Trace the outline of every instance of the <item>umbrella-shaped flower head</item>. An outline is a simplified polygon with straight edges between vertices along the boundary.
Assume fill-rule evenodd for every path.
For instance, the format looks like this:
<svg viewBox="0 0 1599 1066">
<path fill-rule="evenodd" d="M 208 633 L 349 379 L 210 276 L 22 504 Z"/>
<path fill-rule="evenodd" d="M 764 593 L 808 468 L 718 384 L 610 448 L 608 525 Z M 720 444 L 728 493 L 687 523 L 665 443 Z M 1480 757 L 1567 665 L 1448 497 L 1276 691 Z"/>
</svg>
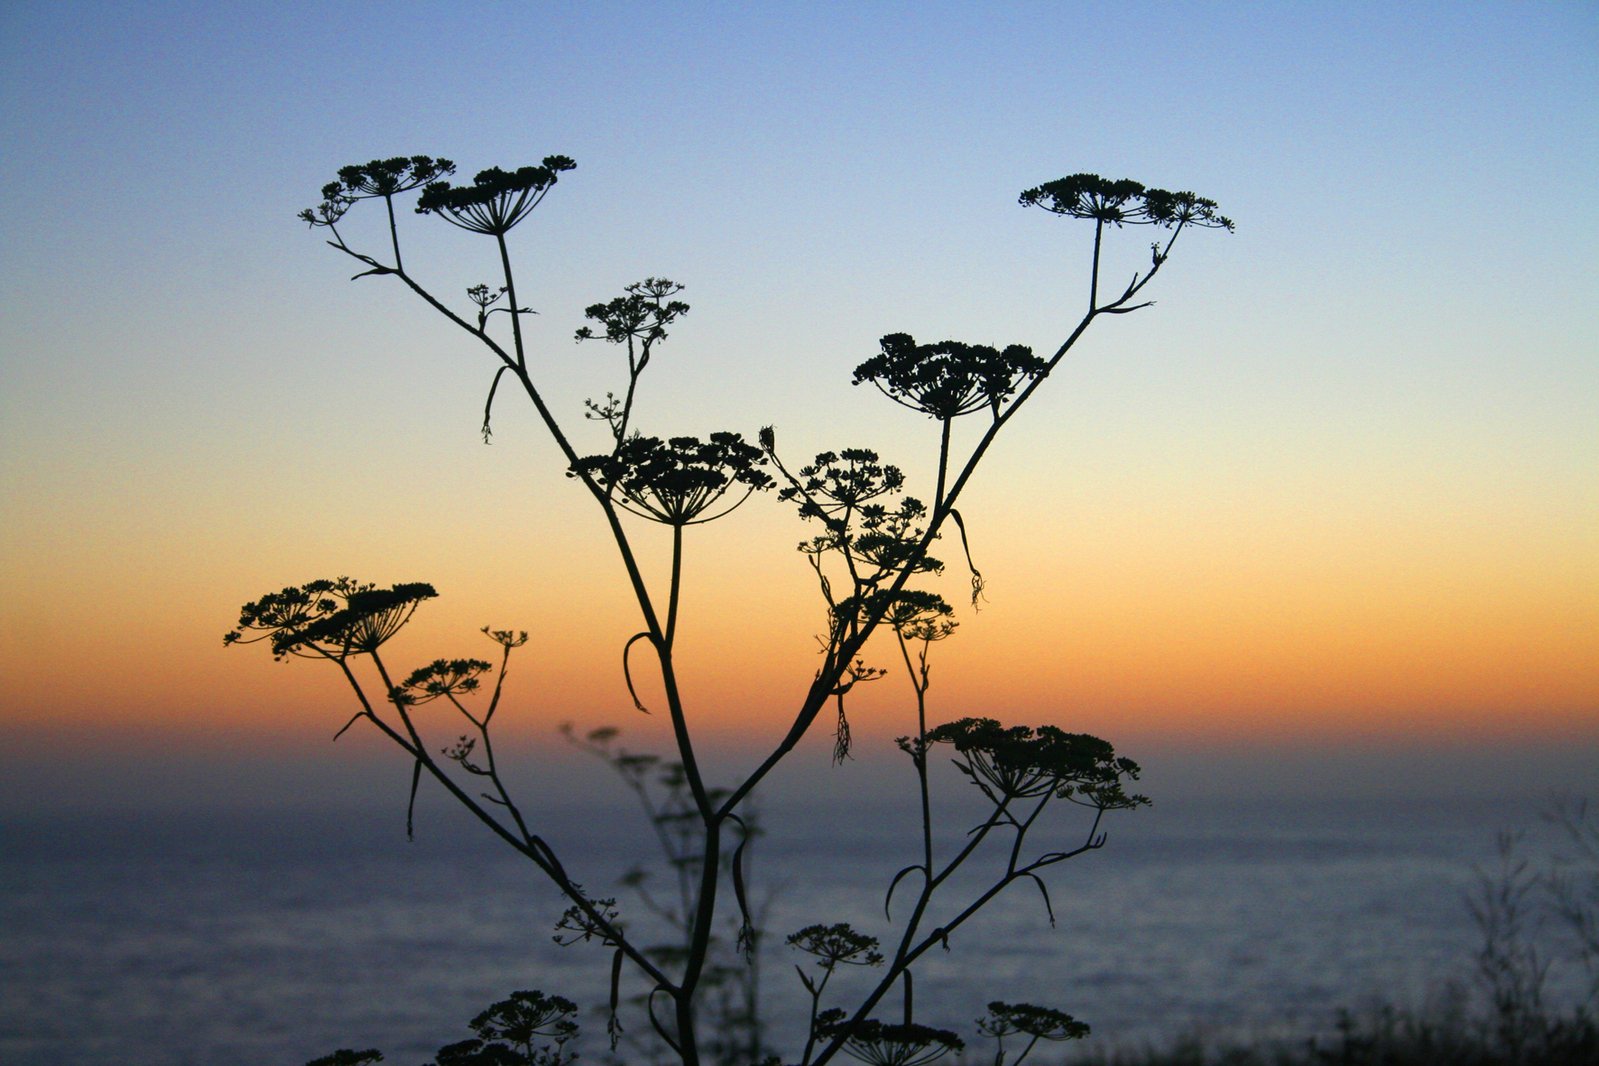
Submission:
<svg viewBox="0 0 1599 1066">
<path fill-rule="evenodd" d="M 336 180 L 323 186 L 321 203 L 316 207 L 303 210 L 298 216 L 312 226 L 334 226 L 357 200 L 381 197 L 389 198 L 453 173 L 455 168 L 450 160 L 419 155 L 410 157 L 397 157 L 341 167 Z"/>
<path fill-rule="evenodd" d="M 698 524 L 719 518 L 736 508 L 754 491 L 771 488 L 773 480 L 762 468 L 766 454 L 736 433 L 720 432 L 703 441 L 694 437 L 676 437 L 668 440 L 634 435 L 622 441 L 612 453 L 582 458 L 569 471 L 574 476 L 587 476 L 616 494 L 618 505 L 633 514 L 671 526 Z M 725 495 L 739 485 L 745 490 L 738 499 L 722 507 Z"/>
<path fill-rule="evenodd" d="M 496 167 L 479 172 L 471 185 L 453 186 L 447 181 L 432 181 L 426 185 L 418 201 L 417 212 L 422 214 L 437 213 L 461 228 L 489 235 L 502 236 L 529 214 L 557 182 L 559 174 L 575 168 L 575 162 L 568 157 L 551 155 L 539 166 L 525 166 L 509 172 Z"/>
<path fill-rule="evenodd" d="M 960 756 L 954 764 L 995 802 L 1053 794 L 1101 809 L 1137 807 L 1148 802 L 1144 797 L 1124 793 L 1122 779 L 1136 780 L 1141 770 L 1134 761 L 1116 756 L 1112 744 L 1091 735 L 1068 733 L 1053 726 L 1027 727 L 1006 727 L 989 718 L 966 718 L 937 727 L 926 734 L 928 743 L 950 743 Z"/>
<path fill-rule="evenodd" d="M 1127 179 L 1111 180 L 1094 174 L 1078 173 L 1023 191 L 1018 199 L 1023 206 L 1038 206 L 1052 213 L 1115 225 L 1155 225 L 1169 227 L 1186 225 L 1233 230 L 1232 220 L 1218 214 L 1216 202 L 1189 193 L 1147 188 L 1138 182 Z"/>
<path fill-rule="evenodd" d="M 449 660 L 439 659 L 426 666 L 415 670 L 402 684 L 399 690 L 394 694 L 397 701 L 410 705 L 421 704 L 443 697 L 454 697 L 477 691 L 480 685 L 479 678 L 492 667 L 488 661 L 474 659 Z"/>
<path fill-rule="evenodd" d="M 1033 1040 L 1060 1041 L 1086 1038 L 1090 1033 L 1090 1026 L 1061 1011 L 1024 1003 L 1013 1004 L 997 1001 L 988 1004 L 988 1015 L 978 1020 L 978 1028 L 983 1033 L 1000 1039 L 1012 1035 L 1030 1036 Z"/>
<path fill-rule="evenodd" d="M 844 1039 L 843 1049 L 852 1057 L 871 1066 L 924 1066 L 953 1051 L 964 1050 L 964 1042 L 953 1032 L 911 1022 L 887 1023 L 874 1019 L 865 1019 L 852 1023 L 835 1015 L 818 1019 L 816 1031 L 818 1038 L 830 1040 L 842 1035 Z"/>
<path fill-rule="evenodd" d="M 885 960 L 878 948 L 879 942 L 877 938 L 857 932 L 845 922 L 829 925 L 815 924 L 804 928 L 786 938 L 786 943 L 800 951 L 816 956 L 824 969 L 831 970 L 839 965 L 878 966 Z"/>
<path fill-rule="evenodd" d="M 525 1052 L 532 1052 L 535 1038 L 552 1038 L 558 1047 L 574 1037 L 579 1027 L 573 1019 L 578 1010 L 577 1004 L 564 997 L 533 990 L 514 992 L 508 997 L 480 1013 L 471 1021 L 470 1026 L 482 1040 L 505 1042 Z"/>
<path fill-rule="evenodd" d="M 895 402 L 944 421 L 985 408 L 997 410 L 1000 403 L 1014 392 L 1020 382 L 1037 376 L 1047 365 L 1026 346 L 1012 345 L 1001 350 L 988 346 L 949 341 L 918 345 L 909 334 L 897 333 L 881 337 L 879 354 L 859 365 L 854 372 L 854 385 L 869 381 Z"/>
<path fill-rule="evenodd" d="M 370 654 L 402 628 L 421 601 L 438 595 L 431 584 L 409 583 L 380 588 L 342 577 L 332 580 L 322 579 L 267 595 L 242 607 L 238 627 L 224 636 L 224 644 L 269 641 L 276 659 L 291 655 L 341 660 L 352 654 Z"/>
<path fill-rule="evenodd" d="M 447 159 L 419 155 L 410 157 L 398 157 L 342 167 L 338 173 L 339 180 L 348 195 L 355 198 L 388 197 L 420 187 L 454 173 L 456 165 Z"/>
</svg>

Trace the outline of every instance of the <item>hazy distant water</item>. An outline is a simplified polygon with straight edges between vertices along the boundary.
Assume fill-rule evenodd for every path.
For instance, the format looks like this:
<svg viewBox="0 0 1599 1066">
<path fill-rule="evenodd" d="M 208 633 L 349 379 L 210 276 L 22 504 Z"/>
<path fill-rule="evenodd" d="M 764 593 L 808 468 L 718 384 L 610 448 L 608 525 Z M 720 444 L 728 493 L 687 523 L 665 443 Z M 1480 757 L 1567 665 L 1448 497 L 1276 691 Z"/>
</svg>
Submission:
<svg viewBox="0 0 1599 1066">
<path fill-rule="evenodd" d="M 381 1046 L 395 1063 L 420 1062 L 442 1043 L 468 1035 L 463 1024 L 476 1010 L 514 988 L 540 987 L 592 1004 L 604 998 L 605 957 L 599 950 L 554 947 L 549 929 L 562 908 L 551 890 L 465 825 L 431 814 L 414 844 L 406 844 L 398 811 L 372 816 L 196 815 L 162 821 L 10 819 L 0 842 L 0 1062 L 11 1064 L 298 1064 L 340 1046 Z M 977 925 L 928 958 L 918 977 L 919 1018 L 968 1031 L 989 997 L 1058 1005 L 1093 1024 L 1097 1039 L 1126 1043 L 1164 1039 L 1200 1024 L 1215 1033 L 1268 1033 L 1325 1028 L 1335 1008 L 1380 998 L 1416 1006 L 1447 979 L 1467 977 L 1477 935 L 1462 903 L 1476 865 L 1491 866 L 1495 829 L 1534 823 L 1531 807 L 1455 802 L 1249 804 L 1213 801 L 1145 811 L 1112 822 L 1110 847 L 1059 867 L 1050 884 L 1058 924 L 1051 930 L 1036 892 L 1017 890 Z M 810 922 L 848 920 L 882 934 L 881 890 L 895 870 L 913 859 L 909 843 L 873 836 L 845 811 L 763 843 L 756 862 L 762 885 L 776 885 L 770 939 Z M 594 848 L 629 842 L 618 820 L 564 823 L 571 867 L 596 870 L 593 887 L 612 874 Z M 793 1003 L 792 953 L 773 947 L 764 971 L 770 1001 Z M 596 1025 L 589 1060 L 603 1050 Z"/>
</svg>

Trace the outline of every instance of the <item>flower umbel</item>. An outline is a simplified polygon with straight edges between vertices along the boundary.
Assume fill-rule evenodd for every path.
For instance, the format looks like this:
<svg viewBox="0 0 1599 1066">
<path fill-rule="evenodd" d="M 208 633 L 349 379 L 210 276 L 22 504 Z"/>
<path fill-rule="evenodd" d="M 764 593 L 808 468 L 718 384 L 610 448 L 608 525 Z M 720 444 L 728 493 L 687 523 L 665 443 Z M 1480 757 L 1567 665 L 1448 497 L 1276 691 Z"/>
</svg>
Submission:
<svg viewBox="0 0 1599 1066">
<path fill-rule="evenodd" d="M 939 595 L 921 590 L 903 589 L 895 597 L 884 617 L 884 622 L 892 626 L 903 640 L 929 643 L 947 638 L 959 624 L 952 620 L 953 608 Z"/>
<path fill-rule="evenodd" d="M 625 286 L 624 294 L 608 302 L 590 305 L 585 311 L 585 317 L 601 324 L 604 328 L 603 340 L 613 343 L 627 343 L 634 340 L 649 345 L 666 337 L 665 326 L 689 311 L 689 304 L 670 298 L 683 291 L 684 286 L 665 278 L 651 277 Z M 578 341 L 595 339 L 599 336 L 592 327 L 586 325 L 575 332 Z"/>
<path fill-rule="evenodd" d="M 410 190 L 454 173 L 456 165 L 447 159 L 419 155 L 410 157 L 398 157 L 343 167 L 338 171 L 339 180 L 347 194 L 353 198 L 389 197 Z"/>
<path fill-rule="evenodd" d="M 559 173 L 575 168 L 575 162 L 568 157 L 551 155 L 538 166 L 525 166 L 511 172 L 495 167 L 477 173 L 471 186 L 453 186 L 447 181 L 431 181 L 424 187 L 416 209 L 419 214 L 438 213 L 460 228 L 489 235 L 502 236 L 529 214 L 557 182 Z"/>
<path fill-rule="evenodd" d="M 819 1038 L 828 1040 L 844 1035 L 844 1050 L 854 1058 L 871 1066 L 918 1066 L 935 1061 L 950 1052 L 964 1050 L 964 1043 L 954 1032 L 914 1023 L 885 1023 L 871 1018 L 852 1023 L 835 1017 L 820 1021 L 815 1030 Z"/>
<path fill-rule="evenodd" d="M 708 522 L 735 510 L 752 492 L 770 488 L 774 481 L 762 468 L 766 453 L 744 441 L 740 434 L 720 431 L 704 441 L 694 437 L 677 437 L 666 440 L 635 435 L 620 442 L 611 454 L 585 457 L 572 465 L 569 476 L 585 476 L 620 495 L 618 505 L 633 514 L 674 527 Z M 745 494 L 729 505 L 709 514 L 730 489 L 741 483 Z"/>
<path fill-rule="evenodd" d="M 333 227 L 357 200 L 381 197 L 388 198 L 454 172 L 454 164 L 446 159 L 418 155 L 410 157 L 398 157 L 342 167 L 338 172 L 338 179 L 323 186 L 321 205 L 303 210 L 298 217 L 312 226 Z"/>
<path fill-rule="evenodd" d="M 337 181 L 324 186 L 322 190 L 323 201 L 316 207 L 304 209 L 299 213 L 298 217 L 313 227 L 332 227 L 337 223 L 355 202 L 356 198 L 347 194 Z"/>
<path fill-rule="evenodd" d="M 831 970 L 839 964 L 877 966 L 883 962 L 883 956 L 878 950 L 878 938 L 858 933 L 845 922 L 831 925 L 815 924 L 804 928 L 786 938 L 788 945 L 818 958 L 822 969 Z"/>
<path fill-rule="evenodd" d="M 1037 376 L 1047 365 L 1026 346 L 1012 344 L 1001 351 L 990 346 L 965 344 L 954 340 L 918 345 L 910 334 L 894 333 L 880 338 L 881 353 L 859 365 L 854 372 L 854 384 L 870 381 L 889 398 L 906 407 L 946 421 L 987 407 L 997 412 L 1000 403 L 1013 392 L 1021 381 Z"/>
<path fill-rule="evenodd" d="M 409 676 L 395 694 L 397 700 L 408 705 L 418 705 L 443 697 L 452 697 L 476 691 L 479 687 L 479 676 L 491 669 L 491 664 L 485 660 L 469 659 L 446 660 L 439 659 L 426 666 L 418 669 Z"/>
<path fill-rule="evenodd" d="M 988 1015 L 977 1020 L 978 1029 L 985 1034 L 999 1038 L 1017 1034 L 1032 1037 L 1036 1040 L 1060 1041 L 1085 1038 L 1090 1034 L 1090 1026 L 1059 1010 L 1022 1003 L 1012 1004 L 996 1001 L 988 1004 Z"/>
<path fill-rule="evenodd" d="M 514 992 L 506 999 L 495 1004 L 475 1017 L 469 1025 L 482 1039 L 505 1041 L 528 1052 L 532 1052 L 532 1043 L 535 1037 L 552 1037 L 558 1047 L 576 1035 L 579 1026 L 571 1017 L 577 1013 L 577 1005 L 564 997 L 546 995 L 538 990 Z"/>
<path fill-rule="evenodd" d="M 1094 174 L 1078 173 L 1026 190 L 1020 194 L 1019 201 L 1023 206 L 1037 206 L 1053 213 L 1117 225 L 1194 226 L 1234 230 L 1234 222 L 1218 213 L 1216 202 L 1190 193 L 1148 188 L 1131 179 L 1109 180 Z"/>
<path fill-rule="evenodd" d="M 1012 1004 L 996 1001 L 988 1004 L 988 1015 L 977 1020 L 978 1031 L 994 1038 L 997 1043 L 996 1063 L 1020 1066 L 1040 1041 L 1054 1042 L 1086 1038 L 1090 1031 L 1089 1026 L 1060 1011 L 1024 1003 Z M 1026 1041 L 1013 1058 L 1006 1054 L 1006 1037 L 1019 1036 Z"/>
<path fill-rule="evenodd" d="M 992 718 L 964 718 L 929 730 L 927 743 L 951 743 L 961 757 L 954 764 L 995 802 L 1050 794 L 1101 809 L 1131 808 L 1148 804 L 1146 797 L 1124 793 L 1122 779 L 1136 780 L 1141 770 L 1132 760 L 1116 756 L 1110 743 L 1090 735 L 1068 733 L 1052 726 L 1028 727 L 1004 727 Z"/>
<path fill-rule="evenodd" d="M 882 589 L 841 599 L 829 609 L 835 631 L 855 629 L 877 619 L 892 627 L 900 637 L 908 641 L 936 641 L 949 637 L 958 624 L 951 620 L 953 609 L 940 595 L 920 590 L 902 589 L 895 594 Z"/>
<path fill-rule="evenodd" d="M 238 628 L 224 635 L 225 645 L 268 640 L 276 660 L 290 655 L 341 660 L 352 654 L 372 653 L 406 623 L 422 600 L 437 596 L 435 589 L 427 583 L 405 583 L 382 589 L 341 577 L 331 580 L 323 579 L 269 594 L 241 608 Z"/>
<path fill-rule="evenodd" d="M 1230 232 L 1234 230 L 1234 224 L 1229 218 L 1218 214 L 1216 201 L 1196 196 L 1191 191 L 1169 192 L 1165 190 L 1151 189 L 1145 192 L 1145 215 L 1151 222 L 1165 226 L 1190 225 L 1205 228 L 1221 228 Z"/>
</svg>

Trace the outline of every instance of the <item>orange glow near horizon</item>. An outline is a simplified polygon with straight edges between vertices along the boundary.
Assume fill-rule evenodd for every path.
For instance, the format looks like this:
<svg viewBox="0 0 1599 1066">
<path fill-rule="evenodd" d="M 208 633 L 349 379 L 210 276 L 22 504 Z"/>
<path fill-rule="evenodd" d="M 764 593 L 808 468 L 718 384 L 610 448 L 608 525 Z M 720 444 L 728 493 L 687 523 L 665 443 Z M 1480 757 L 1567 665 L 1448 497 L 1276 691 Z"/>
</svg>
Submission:
<svg viewBox="0 0 1599 1066">
<path fill-rule="evenodd" d="M 1487 744 L 1508 737 L 1599 742 L 1599 689 L 1594 610 L 1580 583 L 1568 581 L 1572 559 L 1491 572 L 1461 569 L 1458 558 L 1389 560 L 1362 582 L 1343 570 L 1357 561 L 1323 558 L 1319 573 L 1303 557 L 1322 549 L 1282 547 L 1274 560 L 1201 538 L 1186 543 L 1094 544 L 1039 572 L 1024 552 L 991 551 L 979 558 L 989 582 L 988 602 L 975 614 L 960 600 L 965 574 L 952 565 L 939 587 L 958 607 L 961 629 L 935 649 L 930 713 L 936 721 L 974 713 L 1098 733 L 1123 744 L 1179 738 L 1210 743 L 1314 745 L 1439 737 Z M 22 731 L 63 730 L 84 742 L 163 746 L 226 740 L 277 751 L 332 732 L 354 709 L 336 669 L 314 662 L 273 663 L 264 647 L 221 648 L 220 636 L 244 596 L 217 589 L 250 589 L 249 565 L 234 561 L 149 627 L 116 639 L 95 639 L 97 620 L 151 601 L 162 568 L 152 564 L 119 590 L 127 602 L 58 605 L 49 622 L 10 626 L 3 649 L 14 696 L 7 724 Z M 569 717 L 585 728 L 613 721 L 645 732 L 662 728 L 663 714 L 645 721 L 633 710 L 622 682 L 620 656 L 637 612 L 600 557 L 581 576 L 530 583 L 541 610 L 517 609 L 521 594 L 458 562 L 438 582 L 446 595 L 425 606 L 385 654 L 398 674 L 437 656 L 492 656 L 497 649 L 475 631 L 483 622 L 531 630 L 533 641 L 514 656 L 502 727 L 510 735 L 534 735 Z M 774 554 L 779 580 L 759 584 L 760 552 L 783 542 L 761 527 L 749 545 L 734 528 L 709 534 L 689 555 L 679 674 L 701 742 L 730 750 L 761 750 L 783 734 L 814 670 L 818 600 L 799 559 Z M 868 661 L 890 668 L 889 678 L 861 688 L 848 705 L 858 733 L 887 739 L 909 730 L 909 693 L 893 641 L 883 636 L 869 650 Z M 647 651 L 639 644 L 632 660 L 646 703 L 662 710 Z M 1033 546 L 1067 532 L 1016 538 Z M 1206 570 L 1184 568 L 1202 558 L 1219 559 Z"/>
<path fill-rule="evenodd" d="M 607 530 L 535 411 L 476 340 L 437 313 L 504 270 L 494 242 L 405 209 L 393 237 L 377 203 L 354 206 L 339 232 L 373 255 L 400 242 L 433 307 L 392 276 L 363 276 L 294 218 L 341 165 L 366 153 L 446 153 L 464 168 L 520 165 L 522 151 L 570 153 L 580 164 L 509 238 L 529 374 L 576 456 L 614 445 L 583 403 L 630 385 L 618 348 L 573 340 L 587 307 L 654 270 L 680 281 L 691 307 L 640 378 L 630 428 L 660 436 L 770 427 L 791 470 L 826 448 L 870 447 L 906 472 L 906 493 L 931 503 L 940 427 L 851 378 L 888 331 L 1053 352 L 1081 318 L 1097 261 L 1101 294 L 1150 263 L 1146 227 L 1096 227 L 1017 205 L 1017 190 L 1083 169 L 1215 197 L 1238 231 L 1185 231 L 1136 314 L 1100 316 L 997 439 L 958 501 L 970 545 L 950 526 L 933 549 L 947 570 L 924 584 L 956 606 L 960 630 L 933 652 L 932 717 L 982 715 L 1098 733 L 1117 743 L 1276 746 L 1532 743 L 1599 747 L 1599 345 L 1590 247 L 1572 238 L 1573 212 L 1503 210 L 1505 188 L 1548 187 L 1588 223 L 1593 63 L 1573 15 L 1421 19 L 1417 42 L 1445 33 L 1496 79 L 1460 78 L 1461 62 L 1427 64 L 1345 19 L 1292 19 L 1233 76 L 1208 85 L 1204 48 L 1165 73 L 1062 30 L 1094 63 L 1060 64 L 1054 40 L 1009 29 L 997 54 L 1034 54 L 1010 91 L 985 78 L 942 85 L 953 107 L 927 108 L 921 53 L 879 56 L 842 24 L 818 30 L 830 76 L 759 16 L 773 61 L 723 70 L 720 37 L 686 63 L 733 77 L 635 80 L 517 60 L 495 75 L 521 97 L 544 100 L 535 150 L 488 118 L 468 126 L 387 78 L 356 79 L 331 113 L 293 34 L 248 49 L 280 61 L 246 97 L 231 80 L 201 101 L 184 50 L 34 48 L 38 77 L 15 78 L 18 181 L 59 185 L 9 222 L 6 248 L 17 264 L 0 318 L 0 679 L 0 735 L 116 750 L 292 752 L 330 736 L 355 710 L 336 669 L 220 644 L 243 601 L 319 577 L 434 584 L 441 593 L 384 652 L 398 677 L 438 657 L 494 657 L 481 625 L 530 631 L 513 664 L 501 728 L 520 738 L 617 722 L 655 745 L 668 735 L 646 644 L 631 657 L 650 717 L 634 710 L 621 676 L 623 647 L 642 625 Z M 688 534 L 677 663 L 691 725 L 708 748 L 758 752 L 782 737 L 813 676 L 824 602 L 795 542 L 815 533 L 772 493 Z M 857 736 L 882 744 L 909 730 L 910 692 L 886 633 L 864 655 L 891 673 L 849 696 Z M 195 124 L 150 107 L 91 136 L 58 116 L 92 116 L 129 61 L 147 100 L 195 101 Z M 1307 81 L 1300 46 L 1323 48 L 1328 31 L 1391 86 L 1385 123 L 1371 123 L 1370 79 L 1335 61 Z M 445 63 L 406 36 L 395 70 L 436 69 L 463 99 L 484 80 L 478 63 Z M 670 568 L 666 530 L 629 521 L 641 567 L 657 598 Z M 978 410 L 951 432 L 956 468 L 992 416 Z M 981 611 L 968 604 L 967 545 L 988 586 Z M 127 159 L 114 197 L 102 189 L 110 150 Z M 936 19 L 907 37 L 960 45 Z M 492 448 L 477 431 L 494 380 Z M 861 122 L 816 122 L 816 99 Z M 484 333 L 509 344 L 510 318 L 494 313 Z M 574 56 L 566 43 L 535 33 L 524 43 Z M 666 96 L 695 122 L 659 123 Z M 1133 89 L 1107 96 L 1106 63 Z M 209 179 L 173 184 L 178 162 Z M 1204 17 L 1201 38 L 1231 41 Z"/>
</svg>

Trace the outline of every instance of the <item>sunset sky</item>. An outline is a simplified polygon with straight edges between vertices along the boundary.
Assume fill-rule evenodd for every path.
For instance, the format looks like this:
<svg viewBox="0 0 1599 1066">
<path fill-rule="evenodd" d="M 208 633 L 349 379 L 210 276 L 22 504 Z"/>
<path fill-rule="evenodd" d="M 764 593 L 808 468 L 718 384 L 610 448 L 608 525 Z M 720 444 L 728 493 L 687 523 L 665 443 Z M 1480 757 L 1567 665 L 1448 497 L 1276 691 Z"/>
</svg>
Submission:
<svg viewBox="0 0 1599 1066">
<path fill-rule="evenodd" d="M 1592 4 L 95 4 L 14 2 L 0 9 L 0 508 L 0 804 L 180 802 L 197 795 L 263 803 L 393 759 L 367 737 L 327 744 L 352 710 L 333 669 L 220 644 L 245 600 L 323 575 L 434 583 L 442 593 L 395 643 L 398 665 L 489 652 L 480 625 L 530 629 L 505 710 L 508 737 L 561 761 L 555 724 L 621 722 L 646 746 L 665 736 L 627 700 L 619 658 L 638 621 L 600 522 L 523 405 L 502 393 L 491 447 L 477 433 L 493 368 L 486 353 L 386 278 L 365 278 L 295 218 L 343 164 L 417 152 L 454 159 L 461 177 L 565 153 L 579 164 L 510 239 L 549 400 L 592 451 L 603 439 L 580 405 L 625 381 L 614 348 L 572 343 L 584 307 L 649 274 L 678 279 L 692 308 L 645 375 L 641 428 L 661 436 L 771 426 L 792 465 L 827 447 L 870 446 L 904 467 L 925 499 L 937 427 L 849 380 L 884 332 L 1053 351 L 1084 308 L 1092 226 L 1017 206 L 1021 189 L 1082 170 L 1214 197 L 1238 231 L 1185 233 L 1151 290 L 1155 307 L 1099 322 L 992 454 L 962 505 L 988 600 L 973 614 L 956 543 L 938 588 L 960 607 L 960 633 L 934 653 L 934 717 L 980 714 L 1101 734 L 1177 781 L 1233 774 L 1235 788 L 1571 789 L 1599 779 L 1599 12 Z M 821 602 L 796 543 L 809 533 L 785 505 L 766 497 L 690 537 L 682 644 L 692 718 L 729 775 L 781 736 L 815 666 Z M 496 278 L 492 242 L 427 217 L 401 218 L 408 267 L 464 310 L 464 287 Z M 908 689 L 895 674 L 854 703 L 857 742 L 883 752 L 909 727 Z M 1147 260 L 1146 231 L 1115 233 L 1112 279 Z M 377 208 L 349 220 L 351 243 L 381 250 Z M 637 529 L 658 578 L 666 535 Z M 822 729 L 795 758 L 827 762 Z"/>
</svg>

